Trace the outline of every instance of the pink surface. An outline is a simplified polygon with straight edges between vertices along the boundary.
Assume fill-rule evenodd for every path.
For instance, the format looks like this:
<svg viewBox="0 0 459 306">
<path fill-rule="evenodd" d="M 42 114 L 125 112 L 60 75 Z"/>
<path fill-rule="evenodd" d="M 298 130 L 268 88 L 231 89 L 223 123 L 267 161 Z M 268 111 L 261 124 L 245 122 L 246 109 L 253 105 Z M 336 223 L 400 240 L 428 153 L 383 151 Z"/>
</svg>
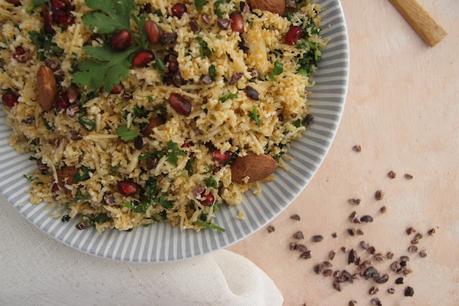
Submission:
<svg viewBox="0 0 459 306">
<path fill-rule="evenodd" d="M 423 43 L 386 0 L 342 0 L 347 19 L 351 44 L 351 64 L 350 89 L 343 120 L 334 144 L 320 170 L 303 193 L 273 224 L 277 229 L 272 235 L 263 230 L 230 248 L 254 261 L 271 276 L 284 294 L 286 305 L 346 305 L 351 298 L 357 300 L 359 305 L 368 305 L 371 298 L 367 293 L 371 283 L 362 281 L 347 287 L 340 293 L 331 288 L 331 280 L 316 276 L 312 271 L 314 264 L 325 259 L 329 250 L 338 251 L 340 246 L 356 246 L 361 239 L 371 242 L 380 251 L 391 251 L 399 255 L 405 252 L 410 240 L 404 233 L 405 227 L 412 226 L 423 232 L 433 226 L 439 226 L 436 236 L 421 240 L 420 247 L 427 249 L 428 257 L 421 259 L 415 256 L 410 264 L 414 272 L 407 277 L 405 283 L 415 288 L 414 298 L 403 298 L 403 286 L 396 286 L 396 293 L 390 297 L 385 291 L 393 282 L 380 286 L 380 298 L 384 305 L 459 305 L 459 61 L 459 0 L 424 0 L 420 1 L 445 28 L 450 35 L 432 50 Z M 347 218 L 354 208 L 346 200 L 354 195 L 363 199 L 357 210 L 359 214 L 369 213 L 376 216 L 374 223 L 362 226 L 365 236 L 352 238 L 345 234 L 345 229 L 351 225 Z M 301 229 L 307 238 L 306 243 L 312 251 L 313 259 L 305 261 L 297 259 L 299 255 L 288 250 L 291 234 Z M 326 237 L 323 242 L 314 245 L 308 240 L 312 234 L 321 234 Z M 372 196 L 377 189 L 382 189 L 386 195 L 382 201 L 376 202 Z M 300 224 L 288 218 L 296 212 L 303 218 Z M 350 150 L 354 144 L 362 144 L 362 152 L 358 154 Z M 397 172 L 397 178 L 391 181 L 386 175 L 389 170 Z M 409 182 L 403 178 L 405 171 L 416 176 Z M 387 213 L 379 216 L 377 212 L 382 205 L 387 206 Z M 343 267 L 344 257 L 340 256 L 334 260 Z M 338 239 L 329 238 L 332 232 L 338 232 Z"/>
</svg>

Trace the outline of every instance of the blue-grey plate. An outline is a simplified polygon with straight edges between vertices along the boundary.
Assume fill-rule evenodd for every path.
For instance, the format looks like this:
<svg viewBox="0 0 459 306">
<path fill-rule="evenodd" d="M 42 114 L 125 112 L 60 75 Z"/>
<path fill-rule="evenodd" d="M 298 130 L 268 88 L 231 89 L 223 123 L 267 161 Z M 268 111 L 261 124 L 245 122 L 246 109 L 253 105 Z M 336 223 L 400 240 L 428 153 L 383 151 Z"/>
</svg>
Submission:
<svg viewBox="0 0 459 306">
<path fill-rule="evenodd" d="M 274 174 L 274 181 L 264 184 L 261 195 L 256 196 L 249 191 L 240 207 L 247 217 L 242 221 L 235 218 L 237 208 L 223 208 L 215 221 L 227 230 L 221 234 L 210 231 L 185 231 L 163 224 L 136 229 L 130 232 L 108 231 L 101 234 L 92 229 L 82 231 L 76 229 L 74 222 L 63 223 L 58 219 L 52 218 L 52 210 L 44 204 L 32 205 L 29 201 L 29 184 L 22 175 L 32 173 L 36 163 L 29 161 L 27 155 L 17 153 L 7 144 L 10 130 L 6 123 L 5 114 L 0 111 L 0 191 L 19 212 L 23 216 L 46 234 L 67 245 L 88 254 L 120 260 L 140 262 L 162 262 L 183 259 L 207 253 L 230 245 L 246 237 L 261 228 L 278 215 L 290 204 L 305 187 L 311 179 L 323 160 L 336 134 L 345 102 L 347 90 L 349 59 L 349 44 L 344 14 L 339 0 L 317 0 L 323 6 L 322 19 L 323 35 L 329 42 L 314 78 L 316 84 L 313 88 L 310 103 L 314 121 L 310 128 L 300 139 L 293 143 L 289 152 L 292 159 L 286 162 L 288 166 L 287 170 L 280 169 Z"/>
</svg>

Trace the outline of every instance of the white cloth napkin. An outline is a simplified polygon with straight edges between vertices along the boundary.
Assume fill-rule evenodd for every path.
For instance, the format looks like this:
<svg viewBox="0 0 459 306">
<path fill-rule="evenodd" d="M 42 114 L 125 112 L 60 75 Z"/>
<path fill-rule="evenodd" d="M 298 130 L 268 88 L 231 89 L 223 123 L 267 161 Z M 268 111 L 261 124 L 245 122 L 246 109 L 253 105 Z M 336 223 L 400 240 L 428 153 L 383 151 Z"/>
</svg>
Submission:
<svg viewBox="0 0 459 306">
<path fill-rule="evenodd" d="M 244 257 L 228 251 L 220 251 L 207 255 L 175 263 L 159 264 L 131 264 L 101 259 L 77 252 L 47 237 L 25 221 L 4 199 L 0 197 L 0 305 L 119 305 L 202 306 L 206 305 L 219 306 L 277 306 L 283 304 L 283 297 L 274 283 L 263 271 Z"/>
</svg>

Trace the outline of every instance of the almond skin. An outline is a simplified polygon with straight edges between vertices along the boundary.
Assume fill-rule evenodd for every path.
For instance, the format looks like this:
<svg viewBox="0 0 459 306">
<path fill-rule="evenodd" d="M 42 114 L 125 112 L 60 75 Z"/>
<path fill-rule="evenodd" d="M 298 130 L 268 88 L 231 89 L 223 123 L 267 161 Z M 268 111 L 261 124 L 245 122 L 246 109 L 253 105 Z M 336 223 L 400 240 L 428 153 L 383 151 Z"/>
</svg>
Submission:
<svg viewBox="0 0 459 306">
<path fill-rule="evenodd" d="M 250 183 L 265 179 L 267 177 L 275 172 L 277 165 L 276 161 L 272 157 L 268 155 L 264 155 L 248 154 L 248 155 L 236 158 L 231 167 L 232 181 L 236 183 L 242 184 L 246 183 L 245 178 L 248 177 L 247 183 Z"/>
<path fill-rule="evenodd" d="M 37 100 L 40 105 L 44 111 L 50 111 L 54 106 L 57 95 L 57 86 L 55 78 L 53 72 L 48 66 L 43 65 L 38 69 L 37 76 L 37 91 L 38 93 Z"/>
<path fill-rule="evenodd" d="M 278 14 L 282 16 L 284 15 L 286 7 L 285 2 L 285 0 L 250 0 L 249 3 L 251 8 L 254 9 L 258 9 L 272 12 L 273 13 Z"/>
</svg>

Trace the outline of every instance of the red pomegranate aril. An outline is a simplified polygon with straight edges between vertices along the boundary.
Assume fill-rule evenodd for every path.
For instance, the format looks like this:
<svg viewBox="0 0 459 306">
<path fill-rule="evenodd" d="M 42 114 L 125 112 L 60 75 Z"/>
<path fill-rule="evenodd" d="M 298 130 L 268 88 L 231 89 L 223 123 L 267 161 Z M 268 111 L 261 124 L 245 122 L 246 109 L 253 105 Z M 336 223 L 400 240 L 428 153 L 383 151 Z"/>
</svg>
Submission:
<svg viewBox="0 0 459 306">
<path fill-rule="evenodd" d="M 66 10 L 68 7 L 68 3 L 66 1 L 60 0 L 51 0 L 50 2 L 52 10 Z"/>
<path fill-rule="evenodd" d="M 75 85 L 71 84 L 73 85 L 70 85 L 66 92 L 68 101 L 72 104 L 72 103 L 76 102 L 79 96 L 79 88 Z"/>
<path fill-rule="evenodd" d="M 121 194 L 125 196 L 129 196 L 136 193 L 139 189 L 139 187 L 137 184 L 130 181 L 119 181 L 117 185 L 118 190 Z"/>
<path fill-rule="evenodd" d="M 61 27 L 67 27 L 73 24 L 74 22 L 74 16 L 68 11 L 57 10 L 52 13 L 52 18 L 55 24 L 59 25 Z"/>
<path fill-rule="evenodd" d="M 244 20 L 241 14 L 237 13 L 232 13 L 230 16 L 231 24 L 231 28 L 233 32 L 243 33 L 244 31 Z"/>
<path fill-rule="evenodd" d="M 138 51 L 134 56 L 132 60 L 132 66 L 135 67 L 146 67 L 148 64 L 149 63 L 155 59 L 155 57 L 153 53 L 149 51 L 145 50 L 141 50 L 143 51 Z"/>
<path fill-rule="evenodd" d="M 159 42 L 160 41 L 161 31 L 159 27 L 155 22 L 151 20 L 146 20 L 144 26 L 144 30 L 146 34 L 148 40 L 151 44 L 155 44 Z"/>
<path fill-rule="evenodd" d="M 123 92 L 124 88 L 122 84 L 118 84 L 113 86 L 110 92 L 112 94 L 119 94 Z"/>
<path fill-rule="evenodd" d="M 55 32 L 52 26 L 53 20 L 53 18 L 51 12 L 48 7 L 49 6 L 44 6 L 42 10 L 41 15 L 43 19 L 44 27 L 45 32 L 49 34 L 54 34 Z"/>
<path fill-rule="evenodd" d="M 174 5 L 173 5 L 171 9 L 171 11 L 172 15 L 180 19 L 187 11 L 186 5 L 182 3 L 178 3 Z"/>
<path fill-rule="evenodd" d="M 3 103 L 6 107 L 11 108 L 15 106 L 18 102 L 18 100 L 19 96 L 14 92 L 11 90 L 7 90 L 2 96 L 2 101 Z"/>
<path fill-rule="evenodd" d="M 213 205 L 215 200 L 214 196 L 211 192 L 207 192 L 209 193 L 203 194 L 201 196 L 202 200 L 200 200 L 201 204 L 205 206 L 211 206 Z"/>
<path fill-rule="evenodd" d="M 222 164 L 230 160 L 231 156 L 231 152 L 227 151 L 222 153 L 220 150 L 215 150 L 212 152 L 212 156 L 213 160 L 217 161 L 217 162 Z"/>
<path fill-rule="evenodd" d="M 15 48 L 15 51 L 13 55 L 13 58 L 17 60 L 18 62 L 23 63 L 27 62 L 30 58 L 30 56 L 29 52 L 25 50 L 22 46 L 19 46 Z"/>
<path fill-rule="evenodd" d="M 297 42 L 302 36 L 303 35 L 301 27 L 297 26 L 292 26 L 286 34 L 284 38 L 284 42 L 289 45 L 295 45 Z"/>
<path fill-rule="evenodd" d="M 127 30 L 120 30 L 113 35 L 110 40 L 110 44 L 112 48 L 113 49 L 117 51 L 123 51 L 127 49 L 131 46 L 132 42 L 132 37 L 131 33 Z"/>
<path fill-rule="evenodd" d="M 169 103 L 172 108 L 179 114 L 185 116 L 191 115 L 190 114 L 192 110 L 192 105 L 190 101 L 186 98 L 181 95 L 174 93 L 170 95 L 169 99 Z"/>
<path fill-rule="evenodd" d="M 70 106 L 70 102 L 69 102 L 67 94 L 65 92 L 60 94 L 56 100 L 56 107 L 57 111 L 61 111 L 65 110 Z"/>
</svg>

